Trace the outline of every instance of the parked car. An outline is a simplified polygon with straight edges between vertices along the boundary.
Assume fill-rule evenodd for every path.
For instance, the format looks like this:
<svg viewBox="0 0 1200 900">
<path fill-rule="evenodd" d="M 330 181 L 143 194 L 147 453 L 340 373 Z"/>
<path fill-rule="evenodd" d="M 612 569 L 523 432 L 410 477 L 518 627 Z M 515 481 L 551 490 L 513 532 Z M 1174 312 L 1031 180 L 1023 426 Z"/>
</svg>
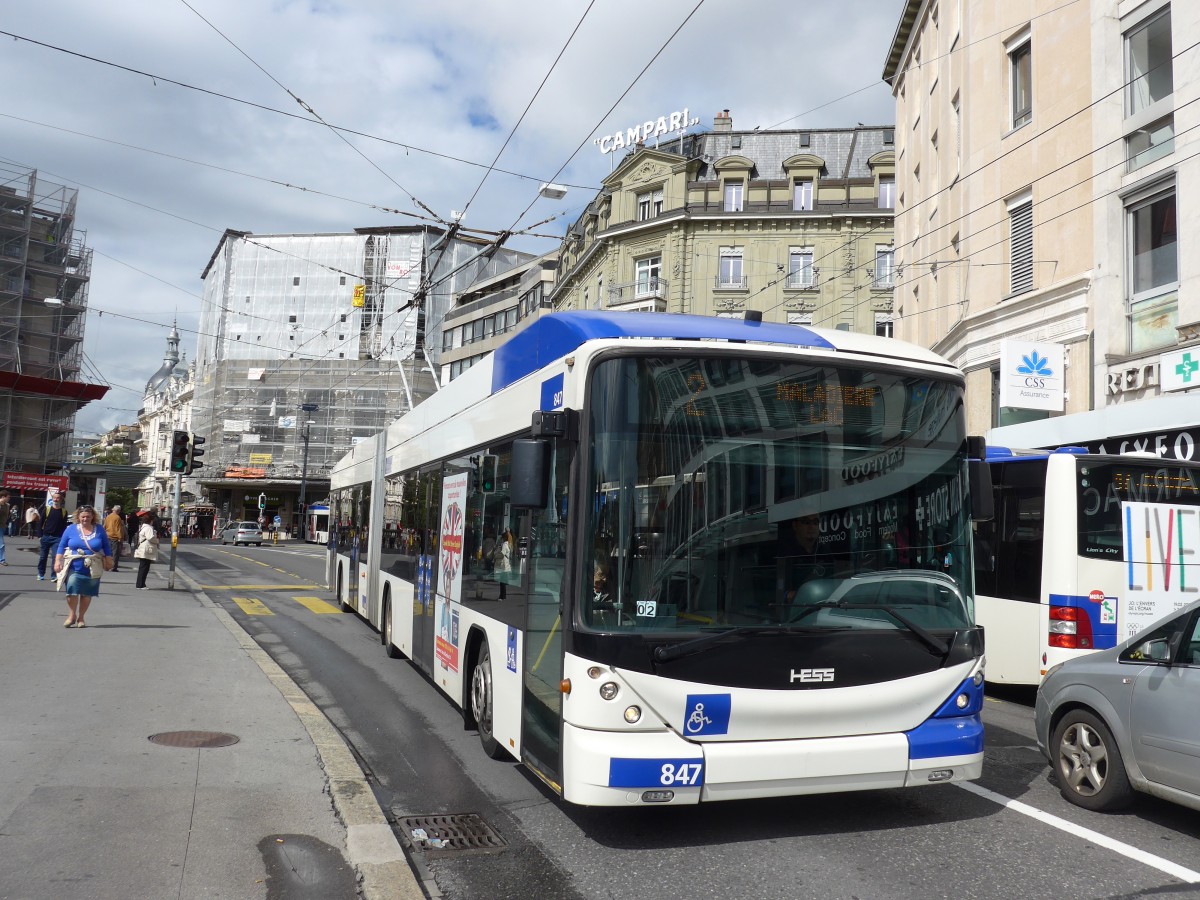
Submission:
<svg viewBox="0 0 1200 900">
<path fill-rule="evenodd" d="M 252 521 L 233 522 L 221 532 L 220 537 L 223 546 L 231 542 L 235 545 L 255 543 L 258 547 L 263 545 L 263 532 L 257 523 Z"/>
<path fill-rule="evenodd" d="M 1049 670 L 1038 690 L 1035 712 L 1038 745 L 1052 766 L 1064 798 L 1090 810 L 1109 810 L 1124 807 L 1138 790 L 1200 811 L 1200 717 L 1197 713 L 1197 700 L 1200 696 L 1200 603 L 1199 599 L 1164 618 L 1114 648 L 1070 660 Z"/>
</svg>

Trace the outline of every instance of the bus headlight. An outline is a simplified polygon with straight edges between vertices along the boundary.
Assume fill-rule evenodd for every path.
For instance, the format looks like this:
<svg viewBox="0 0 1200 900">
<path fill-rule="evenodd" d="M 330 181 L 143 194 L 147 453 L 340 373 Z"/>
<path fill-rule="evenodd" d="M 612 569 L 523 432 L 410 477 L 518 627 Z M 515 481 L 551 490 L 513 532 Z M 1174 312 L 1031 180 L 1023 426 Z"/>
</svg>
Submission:
<svg viewBox="0 0 1200 900">
<path fill-rule="evenodd" d="M 600 696 L 607 701 L 613 700 L 617 695 L 619 691 L 619 686 L 614 682 L 609 681 L 602 684 L 599 689 Z"/>
<path fill-rule="evenodd" d="M 956 696 L 955 701 L 956 706 L 960 709 L 964 709 L 971 703 L 970 697 L 965 693 L 961 693 Z"/>
<path fill-rule="evenodd" d="M 629 724 L 635 724 L 640 720 L 642 713 L 641 708 L 635 705 L 627 708 L 624 712 L 624 719 Z"/>
<path fill-rule="evenodd" d="M 592 666 L 587 669 L 588 676 L 593 679 L 599 679 L 603 674 L 603 670 L 597 666 Z"/>
<path fill-rule="evenodd" d="M 973 682 L 977 688 L 983 685 L 985 678 L 984 672 L 982 668 L 980 668 L 973 677 Z"/>
</svg>

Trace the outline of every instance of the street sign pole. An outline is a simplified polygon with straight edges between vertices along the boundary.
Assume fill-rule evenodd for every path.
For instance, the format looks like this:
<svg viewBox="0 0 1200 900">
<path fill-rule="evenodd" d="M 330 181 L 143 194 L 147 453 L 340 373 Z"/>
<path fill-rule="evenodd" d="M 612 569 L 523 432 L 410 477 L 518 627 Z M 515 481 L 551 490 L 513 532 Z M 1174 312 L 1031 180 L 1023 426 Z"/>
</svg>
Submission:
<svg viewBox="0 0 1200 900">
<path fill-rule="evenodd" d="M 176 474 L 174 493 L 174 507 L 172 519 L 172 526 L 171 549 L 169 561 L 168 580 L 167 590 L 174 590 L 178 535 L 180 524 L 181 485 L 182 474 Z"/>
</svg>

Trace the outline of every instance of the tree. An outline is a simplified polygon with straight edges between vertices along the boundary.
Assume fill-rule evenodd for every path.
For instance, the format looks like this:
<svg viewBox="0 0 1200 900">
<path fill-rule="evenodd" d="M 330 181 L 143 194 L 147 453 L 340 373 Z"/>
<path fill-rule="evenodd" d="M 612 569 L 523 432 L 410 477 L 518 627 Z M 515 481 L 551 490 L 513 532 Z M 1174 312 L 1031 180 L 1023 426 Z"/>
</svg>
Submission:
<svg viewBox="0 0 1200 900">
<path fill-rule="evenodd" d="M 125 449 L 116 446 L 107 448 L 99 453 L 91 455 L 86 461 L 88 463 L 104 463 L 122 465 L 128 465 L 128 457 Z"/>
</svg>

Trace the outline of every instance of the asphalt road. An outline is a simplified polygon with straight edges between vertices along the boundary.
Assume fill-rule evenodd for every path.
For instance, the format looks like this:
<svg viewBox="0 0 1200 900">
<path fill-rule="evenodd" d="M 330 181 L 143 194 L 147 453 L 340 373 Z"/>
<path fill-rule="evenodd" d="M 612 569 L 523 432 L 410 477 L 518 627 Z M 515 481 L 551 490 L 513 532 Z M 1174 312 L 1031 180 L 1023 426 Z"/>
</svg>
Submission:
<svg viewBox="0 0 1200 900">
<path fill-rule="evenodd" d="M 502 849 L 451 854 L 416 851 L 414 861 L 431 897 L 456 898 L 806 898 L 1063 898 L 1200 897 L 1200 815 L 1154 798 L 1143 798 L 1119 815 L 1090 813 L 1063 801 L 1035 745 L 1031 696 L 989 697 L 983 713 L 987 727 L 984 777 L 974 784 L 645 810 L 575 808 L 558 801 L 521 767 L 488 759 L 454 707 L 409 663 L 388 659 L 373 628 L 353 614 L 337 612 L 323 587 L 323 549 L 300 545 L 240 548 L 187 544 L 179 557 L 209 594 L 229 610 L 342 730 L 373 780 L 382 806 L 395 817 L 475 813 L 507 843 Z"/>
</svg>

